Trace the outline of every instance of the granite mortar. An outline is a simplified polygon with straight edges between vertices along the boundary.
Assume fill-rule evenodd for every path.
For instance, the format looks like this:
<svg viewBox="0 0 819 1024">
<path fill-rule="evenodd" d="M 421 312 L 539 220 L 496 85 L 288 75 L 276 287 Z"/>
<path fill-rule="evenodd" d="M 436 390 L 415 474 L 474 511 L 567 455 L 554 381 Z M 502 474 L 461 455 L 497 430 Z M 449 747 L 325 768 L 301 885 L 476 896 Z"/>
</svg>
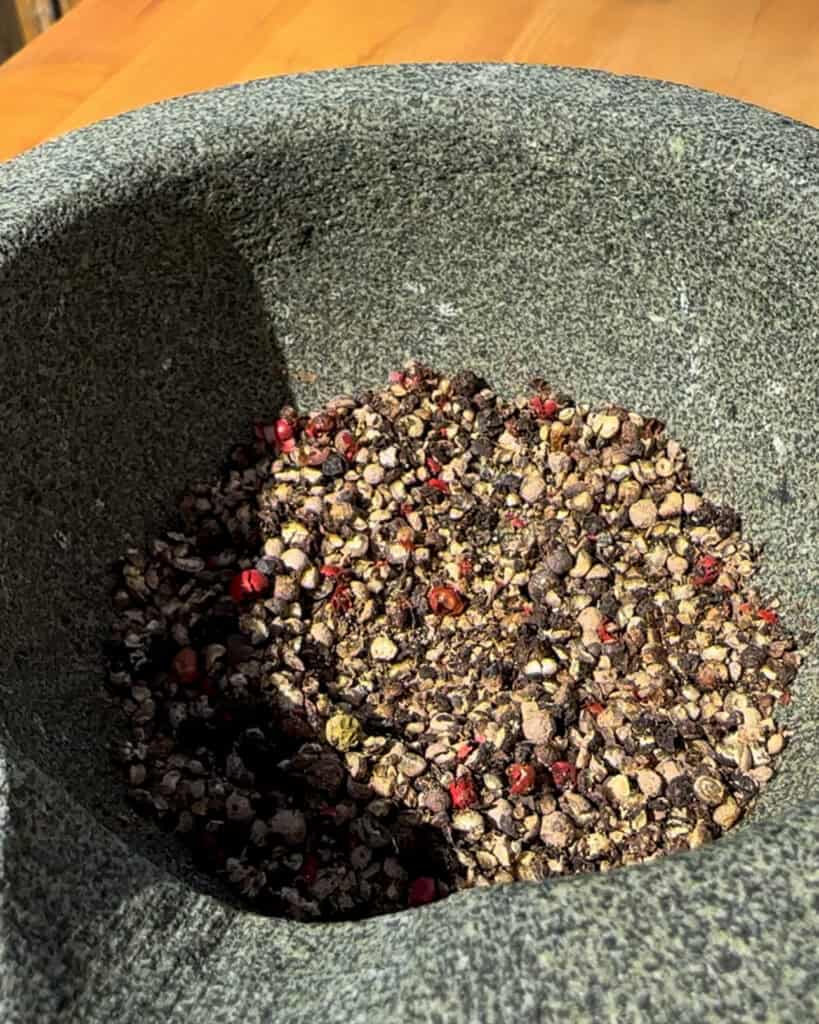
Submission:
<svg viewBox="0 0 819 1024">
<path fill-rule="evenodd" d="M 260 918 L 237 908 L 186 863 L 177 844 L 121 819 L 123 791 L 111 773 L 104 742 L 117 724 L 101 699 L 100 643 L 107 626 L 106 568 L 128 536 L 138 542 L 166 518 L 186 481 L 207 473 L 253 418 L 272 414 L 286 400 L 309 406 L 337 392 L 375 383 L 407 357 L 485 372 L 509 394 L 537 372 L 587 401 L 617 401 L 664 420 L 687 448 L 708 494 L 743 511 L 747 536 L 765 545 L 763 592 L 779 595 L 788 626 L 807 631 L 819 622 L 819 298 L 819 132 L 762 110 L 679 86 L 568 69 L 494 65 L 422 65 L 319 73 L 258 82 L 156 105 L 66 136 L 0 167 L 0 404 L 2 415 L 0 578 L 0 1006 L 8 1022 L 64 1020 L 366 1021 L 388 1016 L 405 1021 L 801 1021 L 819 1017 L 819 982 L 813 953 L 819 933 L 818 682 L 816 648 L 810 650 L 787 714 L 797 737 L 747 825 L 708 849 L 604 876 L 469 892 L 428 908 L 355 924 L 310 926 Z"/>
</svg>

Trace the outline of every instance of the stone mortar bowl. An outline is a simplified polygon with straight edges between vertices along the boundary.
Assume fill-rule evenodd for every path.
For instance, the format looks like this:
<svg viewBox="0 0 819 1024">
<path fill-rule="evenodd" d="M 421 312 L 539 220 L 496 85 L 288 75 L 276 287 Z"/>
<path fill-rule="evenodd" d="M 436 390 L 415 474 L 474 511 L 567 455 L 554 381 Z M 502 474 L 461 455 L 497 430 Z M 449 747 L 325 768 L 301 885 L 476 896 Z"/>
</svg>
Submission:
<svg viewBox="0 0 819 1024">
<path fill-rule="evenodd" d="M 787 626 L 802 632 L 819 622 L 819 133 L 774 114 L 692 89 L 589 72 L 533 67 L 443 65 L 352 70 L 265 81 L 160 104 L 70 135 L 0 167 L 0 715 L 0 1003 L 4 1022 L 441 1022 L 802 1022 L 819 1019 L 818 659 L 812 647 L 784 718 L 798 728 L 791 749 L 748 823 L 711 847 L 613 873 L 471 891 L 426 908 L 356 923 L 311 926 L 264 918 L 236 906 L 189 868 L 176 843 L 123 817 L 123 792 L 104 749 L 113 716 L 102 700 L 100 644 L 107 630 L 106 566 L 166 519 L 184 483 L 214 470 L 230 443 L 286 400 L 308 406 L 334 393 L 384 381 L 387 370 L 413 354 L 441 367 L 472 366 L 510 393 L 537 372 L 587 401 L 615 400 L 663 419 L 688 448 L 707 493 L 742 510 L 748 535 L 766 546 L 763 588 L 780 599 Z"/>
</svg>

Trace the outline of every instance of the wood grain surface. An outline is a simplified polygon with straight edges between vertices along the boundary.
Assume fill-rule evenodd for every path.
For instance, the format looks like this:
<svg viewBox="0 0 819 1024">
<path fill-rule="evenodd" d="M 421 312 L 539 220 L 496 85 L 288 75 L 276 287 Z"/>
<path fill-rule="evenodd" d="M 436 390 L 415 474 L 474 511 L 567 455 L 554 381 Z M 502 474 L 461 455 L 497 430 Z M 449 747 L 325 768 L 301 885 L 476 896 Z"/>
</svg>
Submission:
<svg viewBox="0 0 819 1024">
<path fill-rule="evenodd" d="M 0 159 L 8 158 L 43 140 L 79 126 L 158 99 L 263 76 L 330 67 L 414 61 L 519 61 L 592 67 L 673 80 L 742 98 L 819 126 L 819 0 L 233 0 L 82 0 L 59 22 L 0 67 Z"/>
</svg>

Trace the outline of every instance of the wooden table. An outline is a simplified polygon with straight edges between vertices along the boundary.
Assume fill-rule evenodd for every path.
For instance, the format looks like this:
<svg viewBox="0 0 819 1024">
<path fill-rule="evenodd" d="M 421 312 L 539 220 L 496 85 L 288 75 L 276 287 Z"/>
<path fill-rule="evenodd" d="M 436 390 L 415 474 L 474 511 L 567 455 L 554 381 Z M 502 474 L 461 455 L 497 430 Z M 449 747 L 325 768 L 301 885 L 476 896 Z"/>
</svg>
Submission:
<svg viewBox="0 0 819 1024">
<path fill-rule="evenodd" d="M 743 98 L 819 126 L 819 0 L 492 0 L 120 0 L 83 0 L 63 19 L 0 68 L 0 159 L 8 158 L 42 140 L 110 115 L 165 97 L 263 76 L 337 66 L 432 60 L 537 62 L 592 67 L 669 79 Z"/>
</svg>

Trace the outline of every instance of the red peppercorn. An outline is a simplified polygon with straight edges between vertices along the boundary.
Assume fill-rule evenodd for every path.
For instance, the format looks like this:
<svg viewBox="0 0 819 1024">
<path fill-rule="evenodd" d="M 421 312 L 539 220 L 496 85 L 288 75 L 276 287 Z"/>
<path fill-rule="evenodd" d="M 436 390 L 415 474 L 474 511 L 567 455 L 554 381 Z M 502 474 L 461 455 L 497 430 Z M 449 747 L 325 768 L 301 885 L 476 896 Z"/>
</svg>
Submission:
<svg viewBox="0 0 819 1024">
<path fill-rule="evenodd" d="M 523 795 L 530 792 L 533 788 L 535 783 L 535 769 L 533 765 L 516 763 L 507 768 L 507 777 L 510 783 L 509 793 L 513 795 Z"/>
<path fill-rule="evenodd" d="M 307 885 L 312 885 L 316 878 L 318 870 L 318 860 L 315 854 L 307 854 L 304 858 L 298 877 L 302 879 Z"/>
<path fill-rule="evenodd" d="M 436 884 L 434 879 L 425 876 L 414 879 L 411 883 L 408 892 L 408 906 L 415 907 L 433 902 L 436 898 Z"/>
<path fill-rule="evenodd" d="M 517 529 L 525 528 L 527 522 L 522 518 L 512 513 L 508 514 L 508 520 L 513 527 Z"/>
<path fill-rule="evenodd" d="M 214 699 L 219 695 L 219 691 L 214 681 L 206 677 L 201 684 L 201 692 L 210 699 Z"/>
<path fill-rule="evenodd" d="M 449 787 L 449 791 L 453 806 L 457 809 L 467 808 L 477 803 L 478 797 L 472 777 L 469 774 L 461 776 L 451 783 Z"/>
<path fill-rule="evenodd" d="M 389 371 L 388 378 L 388 382 L 392 384 L 396 384 L 403 385 L 405 378 L 405 372 L 398 370 Z"/>
<path fill-rule="evenodd" d="M 327 434 L 335 427 L 335 418 L 331 413 L 321 412 L 310 418 L 305 428 L 305 433 L 308 437 L 313 438 Z"/>
<path fill-rule="evenodd" d="M 463 612 L 465 605 L 464 599 L 460 593 L 450 586 L 436 586 L 431 588 L 428 594 L 428 602 L 433 613 L 440 615 L 452 614 L 459 615 Z"/>
<path fill-rule="evenodd" d="M 343 614 L 350 610 L 352 606 L 352 600 L 350 588 L 345 582 L 339 581 L 336 585 L 330 598 L 330 603 L 336 613 Z"/>
<path fill-rule="evenodd" d="M 443 494 L 449 493 L 450 489 L 449 484 L 445 481 L 437 477 L 431 477 L 427 482 L 428 486 Z"/>
<path fill-rule="evenodd" d="M 549 420 L 553 419 L 559 409 L 557 402 L 552 399 L 546 399 L 536 396 L 531 399 L 529 404 L 531 409 L 538 418 Z"/>
<path fill-rule="evenodd" d="M 344 567 L 328 564 L 323 564 L 319 569 L 319 573 L 323 576 L 333 578 L 344 575 L 348 572 Z"/>
<path fill-rule="evenodd" d="M 591 714 L 596 717 L 604 710 L 604 706 L 598 702 L 593 702 L 584 706 L 584 710 L 588 711 Z"/>
<path fill-rule="evenodd" d="M 337 450 L 343 454 L 345 454 L 356 445 L 355 439 L 352 433 L 348 430 L 341 430 L 336 434 L 335 441 L 335 446 Z"/>
<path fill-rule="evenodd" d="M 426 458 L 426 466 L 431 473 L 436 476 L 441 471 L 442 467 L 440 462 L 432 456 Z"/>
<path fill-rule="evenodd" d="M 293 428 L 291 423 L 285 418 L 278 418 L 275 423 L 275 435 L 278 442 L 282 443 L 293 438 Z"/>
<path fill-rule="evenodd" d="M 312 467 L 316 467 L 322 465 L 326 460 L 329 454 L 326 449 L 318 448 L 309 448 L 306 453 L 305 464 Z"/>
<path fill-rule="evenodd" d="M 400 527 L 396 533 L 396 542 L 406 550 L 410 551 L 414 550 L 415 545 L 414 540 L 414 531 L 408 527 Z"/>
<path fill-rule="evenodd" d="M 199 676 L 198 657 L 197 652 L 190 646 L 182 648 L 173 658 L 172 667 L 174 672 L 181 683 L 189 685 L 195 682 Z"/>
<path fill-rule="evenodd" d="M 463 558 L 458 563 L 458 570 L 461 578 L 467 578 L 472 575 L 474 568 L 472 561 L 467 558 Z"/>
<path fill-rule="evenodd" d="M 268 585 L 267 577 L 256 569 L 249 569 L 241 572 L 232 578 L 230 585 L 230 595 L 233 600 L 238 603 L 249 597 L 264 593 Z"/>
<path fill-rule="evenodd" d="M 697 574 L 691 577 L 691 584 L 694 586 L 702 586 L 709 585 L 716 581 L 720 573 L 721 563 L 719 559 L 709 555 L 703 555 L 696 562 L 694 568 Z"/>
<path fill-rule="evenodd" d="M 773 625 L 779 622 L 779 616 L 774 610 L 768 609 L 760 609 L 757 613 L 757 617 L 767 623 Z"/>
<path fill-rule="evenodd" d="M 780 704 L 787 705 L 791 702 L 791 694 L 788 690 L 781 693 L 778 699 Z"/>
<path fill-rule="evenodd" d="M 604 622 L 597 628 L 597 633 L 601 643 L 613 643 L 617 638 L 610 632 L 608 627 L 612 627 L 614 625 L 610 622 Z"/>
<path fill-rule="evenodd" d="M 550 771 L 554 782 L 557 787 L 562 789 L 575 784 L 577 775 L 577 769 L 575 765 L 567 761 L 555 761 L 550 766 Z"/>
<path fill-rule="evenodd" d="M 469 757 L 474 748 L 472 744 L 465 742 L 459 746 L 456 752 L 457 759 L 462 761 Z"/>
</svg>

